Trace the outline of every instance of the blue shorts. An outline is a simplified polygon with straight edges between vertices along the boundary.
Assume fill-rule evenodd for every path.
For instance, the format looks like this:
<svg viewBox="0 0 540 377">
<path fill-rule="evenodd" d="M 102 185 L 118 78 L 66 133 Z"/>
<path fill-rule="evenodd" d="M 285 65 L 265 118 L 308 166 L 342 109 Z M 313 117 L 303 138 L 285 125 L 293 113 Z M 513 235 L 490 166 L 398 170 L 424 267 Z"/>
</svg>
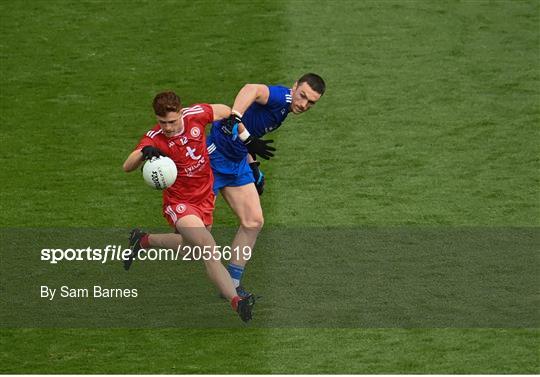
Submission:
<svg viewBox="0 0 540 377">
<path fill-rule="evenodd" d="M 243 186 L 255 182 L 252 171 L 247 160 L 247 154 L 241 161 L 232 161 L 221 154 L 218 150 L 215 150 L 209 154 L 211 166 L 213 171 L 214 179 L 213 190 L 216 196 L 221 188 L 230 186 L 231 187 Z"/>
</svg>

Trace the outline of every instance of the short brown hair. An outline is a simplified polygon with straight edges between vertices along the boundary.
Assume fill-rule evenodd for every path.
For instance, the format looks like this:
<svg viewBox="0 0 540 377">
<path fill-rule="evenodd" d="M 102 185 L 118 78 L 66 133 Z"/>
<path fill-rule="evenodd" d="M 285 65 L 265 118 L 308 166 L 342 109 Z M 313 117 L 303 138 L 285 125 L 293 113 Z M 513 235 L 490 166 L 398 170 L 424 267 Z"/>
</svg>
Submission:
<svg viewBox="0 0 540 377">
<path fill-rule="evenodd" d="M 161 116 L 165 116 L 169 112 L 179 112 L 181 109 L 181 101 L 179 97 L 175 93 L 171 91 L 165 91 L 167 92 L 162 92 L 156 95 L 153 101 L 153 108 L 156 115 Z"/>
<path fill-rule="evenodd" d="M 303 82 L 307 82 L 310 87 L 315 91 L 318 92 L 321 96 L 325 93 L 326 85 L 323 79 L 318 75 L 314 73 L 308 73 L 304 75 L 298 80 L 298 85 L 302 84 Z"/>
</svg>

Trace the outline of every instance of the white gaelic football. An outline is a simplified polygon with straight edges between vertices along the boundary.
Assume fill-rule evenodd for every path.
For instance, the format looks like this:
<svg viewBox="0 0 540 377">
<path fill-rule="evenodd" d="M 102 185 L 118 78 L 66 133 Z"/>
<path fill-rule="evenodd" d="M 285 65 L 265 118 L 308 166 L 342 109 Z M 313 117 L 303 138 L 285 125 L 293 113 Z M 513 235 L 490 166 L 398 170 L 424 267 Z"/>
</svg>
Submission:
<svg viewBox="0 0 540 377">
<path fill-rule="evenodd" d="M 145 163 L 142 171 L 145 182 L 151 187 L 155 189 L 162 190 L 172 185 L 175 181 L 177 177 L 177 169 L 175 163 L 168 157 L 163 156 L 159 157 L 155 157 Z"/>
</svg>

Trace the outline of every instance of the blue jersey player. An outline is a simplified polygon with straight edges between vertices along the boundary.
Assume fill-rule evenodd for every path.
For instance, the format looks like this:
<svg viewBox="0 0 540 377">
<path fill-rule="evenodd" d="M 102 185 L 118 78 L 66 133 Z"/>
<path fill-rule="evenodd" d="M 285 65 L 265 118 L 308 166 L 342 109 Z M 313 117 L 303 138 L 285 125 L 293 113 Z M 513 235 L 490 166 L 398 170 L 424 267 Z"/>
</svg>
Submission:
<svg viewBox="0 0 540 377">
<path fill-rule="evenodd" d="M 266 141 L 258 139 L 267 133 L 279 128 L 289 113 L 292 100 L 291 89 L 283 86 L 271 86 L 252 84 L 247 84 L 238 95 L 253 95 L 257 98 L 264 99 L 263 103 L 253 102 L 242 115 L 241 111 L 235 110 L 234 116 L 226 122 L 214 122 L 207 142 L 214 176 L 214 191 L 217 195 L 220 189 L 228 186 L 236 187 L 255 182 L 256 186 L 258 182 L 254 180 L 254 175 L 249 165 L 257 154 L 266 159 L 271 158 L 275 149 L 268 145 L 273 141 Z M 246 144 L 250 135 L 253 143 L 258 143 L 259 149 L 252 149 L 251 144 Z M 252 152 L 253 159 L 248 157 L 248 152 Z"/>
<path fill-rule="evenodd" d="M 259 169 L 259 162 L 255 160 L 255 155 L 267 159 L 271 158 L 275 149 L 269 145 L 273 141 L 260 139 L 265 135 L 279 128 L 290 113 L 300 114 L 308 110 L 318 101 L 325 91 L 325 82 L 318 74 L 309 73 L 302 76 L 291 88 L 277 85 L 247 84 L 240 90 L 235 99 L 230 119 L 219 122 L 214 122 L 207 142 L 214 179 L 213 189 L 216 194 L 220 192 L 239 220 L 240 226 L 231 245 L 232 249 L 243 250 L 246 246 L 253 250 L 258 235 L 263 226 L 264 220 L 259 197 L 264 188 L 264 176 Z M 132 248 L 138 248 L 138 239 L 143 235 L 151 247 L 175 248 L 181 240 L 177 234 L 153 234 L 133 233 L 129 243 Z M 244 269 L 247 262 L 243 253 L 232 253 L 232 258 L 228 266 L 228 270 L 240 297 L 249 295 L 240 284 Z"/>
<path fill-rule="evenodd" d="M 207 141 L 211 164 L 214 175 L 214 193 L 220 192 L 228 204 L 238 217 L 240 225 L 232 244 L 233 251 L 237 246 L 241 250 L 247 246 L 253 250 L 258 234 L 262 228 L 264 220 L 259 197 L 264 187 L 264 177 L 259 168 L 259 163 L 253 159 L 255 155 L 268 159 L 273 156 L 272 152 L 273 148 L 269 146 L 270 140 L 259 139 L 266 134 L 279 128 L 290 113 L 300 114 L 308 110 L 318 101 L 325 91 L 325 83 L 321 77 L 312 73 L 304 74 L 291 88 L 280 86 L 270 86 L 259 84 L 248 84 L 243 87 L 235 98 L 231 117 L 225 121 L 213 123 L 211 133 Z M 243 259 L 243 253 L 234 253 L 228 268 L 239 295 L 247 295 L 240 283 L 247 260 Z"/>
</svg>

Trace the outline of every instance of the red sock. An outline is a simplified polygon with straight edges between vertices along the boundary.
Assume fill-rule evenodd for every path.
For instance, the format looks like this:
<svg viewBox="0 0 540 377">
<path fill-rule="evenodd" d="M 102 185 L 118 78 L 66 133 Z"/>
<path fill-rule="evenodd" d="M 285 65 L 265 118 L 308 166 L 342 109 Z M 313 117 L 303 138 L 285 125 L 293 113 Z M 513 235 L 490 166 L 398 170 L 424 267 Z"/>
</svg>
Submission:
<svg viewBox="0 0 540 377">
<path fill-rule="evenodd" d="M 231 305 L 234 311 L 236 311 L 238 306 L 238 302 L 242 299 L 238 296 L 234 296 L 236 297 L 233 297 L 231 301 Z"/>
<path fill-rule="evenodd" d="M 141 237 L 140 243 L 141 247 L 145 249 L 146 249 L 150 246 L 149 241 L 149 235 L 150 234 L 146 233 Z"/>
</svg>

